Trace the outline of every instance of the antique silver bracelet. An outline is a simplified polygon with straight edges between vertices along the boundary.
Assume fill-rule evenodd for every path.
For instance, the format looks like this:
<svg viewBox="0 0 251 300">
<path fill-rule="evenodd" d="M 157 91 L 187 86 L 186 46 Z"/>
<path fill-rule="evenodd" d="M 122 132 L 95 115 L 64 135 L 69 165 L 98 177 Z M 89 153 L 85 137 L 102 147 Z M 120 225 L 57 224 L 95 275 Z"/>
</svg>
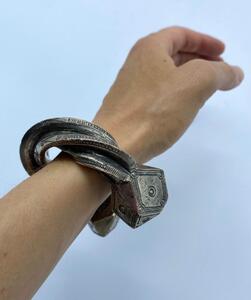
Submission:
<svg viewBox="0 0 251 300">
<path fill-rule="evenodd" d="M 140 165 L 127 153 L 121 150 L 113 137 L 106 131 L 102 128 L 92 123 L 80 119 L 72 118 L 53 118 L 45 120 L 34 125 L 27 131 L 22 139 L 20 147 L 20 156 L 23 166 L 29 175 L 33 174 L 50 162 L 48 150 L 53 147 L 56 147 L 68 154 L 74 159 L 76 163 L 95 169 L 103 173 L 109 180 L 111 184 L 111 194 L 107 200 L 98 208 L 89 223 L 92 230 L 97 234 L 101 236 L 105 236 L 115 228 L 119 218 L 133 228 L 138 227 L 159 214 L 165 205 L 168 197 L 164 174 L 163 170 L 144 165 Z"/>
</svg>

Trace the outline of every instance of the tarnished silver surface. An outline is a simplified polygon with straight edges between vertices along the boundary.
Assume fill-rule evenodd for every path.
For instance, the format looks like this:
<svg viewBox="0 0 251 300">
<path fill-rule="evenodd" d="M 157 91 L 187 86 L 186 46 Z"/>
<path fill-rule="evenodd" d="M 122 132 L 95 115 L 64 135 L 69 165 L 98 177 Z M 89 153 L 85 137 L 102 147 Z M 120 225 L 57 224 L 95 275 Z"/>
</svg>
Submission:
<svg viewBox="0 0 251 300">
<path fill-rule="evenodd" d="M 112 187 L 112 194 L 97 210 L 89 223 L 92 230 L 96 233 L 102 236 L 106 235 L 116 227 L 119 217 L 127 223 L 131 227 L 135 228 L 143 224 L 160 213 L 164 206 L 168 198 L 164 174 L 164 172 L 160 169 L 137 164 L 133 158 L 119 148 L 114 138 L 107 132 L 95 124 L 82 120 L 74 118 L 55 118 L 45 120 L 36 124 L 27 131 L 22 140 L 20 147 L 20 155 L 22 163 L 29 175 L 33 174 L 48 163 L 50 161 L 48 151 L 51 147 L 56 147 L 69 154 L 78 163 L 100 171 L 110 180 Z"/>
</svg>

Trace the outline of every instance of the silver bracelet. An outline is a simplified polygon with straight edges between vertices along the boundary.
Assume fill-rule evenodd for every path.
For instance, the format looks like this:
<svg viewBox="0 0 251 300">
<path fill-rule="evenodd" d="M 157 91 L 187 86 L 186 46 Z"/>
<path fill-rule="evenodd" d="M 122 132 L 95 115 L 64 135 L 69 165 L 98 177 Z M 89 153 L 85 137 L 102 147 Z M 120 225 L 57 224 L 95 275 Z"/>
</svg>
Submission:
<svg viewBox="0 0 251 300">
<path fill-rule="evenodd" d="M 159 214 L 165 205 L 168 197 L 165 180 L 164 172 L 160 169 L 144 165 L 140 165 L 127 153 L 119 148 L 117 143 L 113 137 L 106 131 L 102 128 L 92 123 L 80 119 L 72 118 L 52 118 L 40 122 L 31 127 L 25 134 L 21 141 L 20 150 L 20 158 L 25 169 L 30 176 L 50 162 L 48 151 L 51 147 L 56 147 L 68 154 L 79 164 L 85 166 L 95 169 L 103 173 L 109 180 L 111 184 L 111 194 L 107 200 L 98 208 L 89 223 L 92 231 L 101 236 L 105 236 L 116 227 L 119 218 L 133 228 L 138 227 Z"/>
</svg>

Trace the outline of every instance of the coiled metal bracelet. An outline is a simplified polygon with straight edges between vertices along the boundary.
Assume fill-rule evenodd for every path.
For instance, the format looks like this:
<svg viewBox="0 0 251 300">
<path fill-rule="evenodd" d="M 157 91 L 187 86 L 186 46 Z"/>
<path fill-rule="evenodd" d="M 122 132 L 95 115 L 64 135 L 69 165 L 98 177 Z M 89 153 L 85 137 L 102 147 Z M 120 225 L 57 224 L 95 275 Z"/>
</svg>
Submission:
<svg viewBox="0 0 251 300">
<path fill-rule="evenodd" d="M 25 134 L 21 141 L 20 150 L 20 155 L 22 163 L 29 175 L 33 174 L 50 162 L 48 150 L 53 147 L 57 147 L 64 152 L 68 153 L 77 163 L 97 170 L 103 173 L 110 181 L 112 194 L 109 197 L 97 210 L 89 223 L 92 230 L 99 235 L 104 236 L 114 229 L 117 224 L 119 217 L 131 227 L 136 228 L 159 214 L 163 208 L 168 198 L 164 174 L 163 170 L 143 165 L 137 164 L 133 157 L 121 150 L 113 137 L 106 131 L 100 127 L 92 123 L 76 118 L 52 118 L 40 122 L 31 127 Z"/>
</svg>

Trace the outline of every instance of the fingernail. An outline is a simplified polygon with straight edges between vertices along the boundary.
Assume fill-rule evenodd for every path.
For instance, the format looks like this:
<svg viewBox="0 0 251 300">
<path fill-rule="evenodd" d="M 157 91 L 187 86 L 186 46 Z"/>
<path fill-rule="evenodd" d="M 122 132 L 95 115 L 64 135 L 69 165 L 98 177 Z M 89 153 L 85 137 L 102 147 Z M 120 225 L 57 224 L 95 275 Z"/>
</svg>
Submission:
<svg viewBox="0 0 251 300">
<path fill-rule="evenodd" d="M 233 66 L 233 67 L 235 71 L 237 84 L 239 84 L 243 81 L 244 77 L 244 73 L 242 69 L 238 66 Z"/>
</svg>

